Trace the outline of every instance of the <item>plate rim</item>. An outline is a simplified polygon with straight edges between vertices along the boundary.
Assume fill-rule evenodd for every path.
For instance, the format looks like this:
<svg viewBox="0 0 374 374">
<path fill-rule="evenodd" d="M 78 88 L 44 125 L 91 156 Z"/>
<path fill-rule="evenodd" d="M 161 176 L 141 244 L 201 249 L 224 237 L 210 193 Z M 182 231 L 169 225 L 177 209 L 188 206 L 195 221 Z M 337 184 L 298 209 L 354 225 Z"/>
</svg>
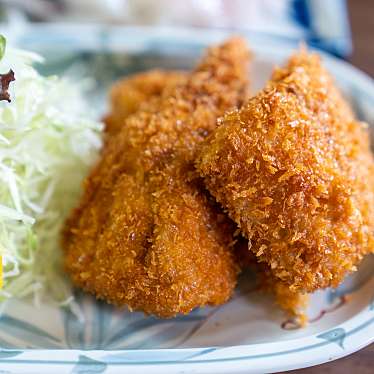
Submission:
<svg viewBox="0 0 374 374">
<path fill-rule="evenodd" d="M 0 349 L 0 362 L 11 365 L 17 363 L 49 365 L 54 362 L 49 358 L 39 359 L 44 356 L 46 351 L 59 356 L 63 352 L 64 356 L 71 356 L 70 360 L 56 360 L 57 365 L 93 365 L 88 361 L 81 361 L 82 356 L 106 365 L 125 366 L 131 365 L 160 367 L 168 364 L 194 365 L 223 363 L 229 362 L 231 367 L 233 362 L 242 362 L 250 361 L 252 366 L 256 360 L 260 363 L 262 359 L 284 355 L 290 355 L 297 352 L 283 351 L 257 355 L 263 357 L 247 356 L 243 355 L 234 357 L 208 358 L 216 353 L 233 350 L 240 352 L 256 348 L 261 351 L 265 346 L 299 344 L 306 341 L 311 341 L 312 345 L 298 348 L 298 353 L 308 350 L 319 349 L 324 350 L 306 362 L 303 356 L 299 355 L 297 360 L 293 359 L 292 363 L 277 364 L 275 360 L 267 369 L 271 371 L 288 370 L 316 365 L 346 356 L 374 342 L 374 298 L 369 305 L 351 318 L 325 332 L 340 329 L 346 330 L 344 334 L 344 349 L 337 343 L 341 337 L 338 335 L 327 340 L 318 341 L 320 333 L 300 338 L 268 343 L 247 344 L 223 347 L 187 348 L 133 350 L 129 349 L 112 350 L 40 349 Z M 200 45 L 214 43 L 233 33 L 238 33 L 243 35 L 248 39 L 253 50 L 258 50 L 259 54 L 288 55 L 299 43 L 277 39 L 272 36 L 262 35 L 235 30 L 224 30 L 189 27 L 117 26 L 94 24 L 83 25 L 61 23 L 57 24 L 48 24 L 26 25 L 18 33 L 18 38 L 27 33 L 31 39 L 34 33 L 46 35 L 47 39 L 38 41 L 38 43 L 48 43 L 48 38 L 67 35 L 78 36 L 78 43 L 71 45 L 69 50 L 80 50 L 88 48 L 97 51 L 107 47 L 108 38 L 133 35 L 139 40 L 147 38 L 150 34 L 154 37 L 189 41 L 193 40 Z M 318 50 L 333 74 L 351 83 L 374 104 L 374 80 L 365 73 L 354 67 L 350 64 Z M 127 354 L 143 352 L 151 352 L 191 352 L 192 356 L 182 360 L 135 361 L 131 360 L 112 362 L 105 359 L 102 355 L 115 355 L 119 353 Z M 129 48 L 120 50 L 136 51 L 143 46 L 130 43 Z M 5 35 L 14 31 L 10 26 L 0 28 Z M 86 44 L 84 35 L 90 35 L 90 42 Z M 114 43 L 110 50 L 116 50 L 120 47 Z M 13 357 L 5 356 L 12 352 L 19 353 Z M 264 44 L 258 43 L 262 39 L 268 43 Z M 351 331 L 346 328 L 352 324 Z M 331 350 L 326 352 L 327 345 Z M 28 356 L 36 356 L 34 360 Z M 365 321 L 359 325 L 358 321 Z"/>
</svg>

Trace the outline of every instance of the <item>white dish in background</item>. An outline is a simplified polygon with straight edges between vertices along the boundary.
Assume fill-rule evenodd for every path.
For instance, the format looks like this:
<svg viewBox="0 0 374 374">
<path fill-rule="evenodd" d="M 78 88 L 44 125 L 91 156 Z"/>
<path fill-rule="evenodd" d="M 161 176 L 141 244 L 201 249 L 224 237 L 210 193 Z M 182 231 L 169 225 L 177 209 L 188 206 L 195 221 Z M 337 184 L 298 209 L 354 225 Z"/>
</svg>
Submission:
<svg viewBox="0 0 374 374">
<path fill-rule="evenodd" d="M 372 274 L 374 260 L 373 255 L 365 260 L 357 273 L 351 277 L 337 290 L 328 290 L 314 293 L 309 311 L 311 322 L 306 328 L 294 330 L 270 298 L 256 292 L 251 274 L 243 275 L 232 301 L 218 308 L 199 309 L 189 315 L 163 321 L 137 313 L 117 310 L 88 296 L 76 295 L 86 319 L 80 321 L 68 310 L 45 305 L 39 308 L 26 301 L 12 301 L 7 304 L 0 320 L 0 368 L 6 372 L 69 373 L 115 373 L 120 372 L 142 373 L 146 372 L 159 373 L 241 373 L 281 371 L 315 365 L 347 355 L 374 341 L 374 278 Z M 45 72 L 67 72 L 72 75 L 83 74 L 97 78 L 97 85 L 93 89 L 92 103 L 103 110 L 105 106 L 105 89 L 120 75 L 153 67 L 186 68 L 191 67 L 203 48 L 222 39 L 226 32 L 198 29 L 137 28 L 109 28 L 101 26 L 34 25 L 15 34 L 10 30 L 2 30 L 16 45 L 42 53 L 46 58 Z M 359 117 L 374 126 L 374 85 L 372 79 L 342 61 L 323 55 L 327 67 L 352 103 Z M 247 38 L 255 55 L 251 79 L 255 90 L 260 89 L 269 76 L 273 65 L 282 63 L 297 46 L 281 44 L 276 39 L 251 33 Z"/>
</svg>

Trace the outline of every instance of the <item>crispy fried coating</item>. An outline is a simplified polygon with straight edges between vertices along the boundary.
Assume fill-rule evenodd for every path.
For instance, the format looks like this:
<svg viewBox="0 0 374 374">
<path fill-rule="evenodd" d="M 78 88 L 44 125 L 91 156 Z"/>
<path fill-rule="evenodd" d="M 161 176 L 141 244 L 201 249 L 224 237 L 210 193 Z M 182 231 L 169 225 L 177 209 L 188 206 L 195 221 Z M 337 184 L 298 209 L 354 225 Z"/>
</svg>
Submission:
<svg viewBox="0 0 374 374">
<path fill-rule="evenodd" d="M 266 88 L 241 108 L 225 115 L 217 129 L 205 143 L 196 164 L 209 190 L 228 212 L 251 243 L 251 248 L 259 261 L 267 263 L 276 277 L 286 283 L 292 292 L 311 292 L 329 286 L 338 286 L 346 274 L 354 270 L 365 254 L 373 252 L 374 199 L 373 192 L 373 159 L 370 149 L 366 125 L 357 121 L 317 55 L 303 51 L 293 56 L 284 68 L 276 70 Z"/>
<path fill-rule="evenodd" d="M 104 119 L 106 133 L 110 135 L 116 135 L 123 125 L 125 118 L 139 110 L 142 105 L 147 105 L 148 102 L 161 95 L 164 90 L 172 90 L 176 85 L 186 81 L 186 73 L 177 71 L 166 71 L 158 69 L 148 71 L 136 74 L 122 79 L 114 84 L 110 91 L 110 105 L 111 103 L 110 113 Z"/>
<path fill-rule="evenodd" d="M 249 269 L 256 274 L 257 283 L 261 291 L 263 291 L 271 295 L 280 308 L 290 317 L 297 321 L 299 325 L 303 326 L 307 324 L 308 320 L 306 311 L 309 301 L 309 295 L 296 291 L 292 291 L 286 283 L 275 277 L 269 265 L 263 262 L 259 264 L 257 257 L 253 252 L 248 250 L 248 241 L 241 237 L 239 237 L 235 245 L 235 255 L 238 263 L 241 269 Z"/>
<path fill-rule="evenodd" d="M 170 317 L 180 313 L 187 313 L 197 306 L 221 304 L 229 298 L 236 283 L 238 269 L 231 250 L 233 242 L 233 224 L 220 211 L 204 189 L 193 165 L 197 147 L 216 126 L 216 120 L 224 111 L 239 105 L 247 89 L 249 53 L 245 42 L 239 38 L 234 38 L 219 46 L 211 48 L 198 66 L 188 77 L 186 82 L 165 93 L 128 118 L 117 135 L 110 138 L 103 152 L 102 158 L 85 183 L 85 192 L 80 204 L 67 223 L 64 236 L 65 264 L 74 284 L 115 305 L 126 305 L 133 310 L 139 310 L 162 317 Z"/>
</svg>

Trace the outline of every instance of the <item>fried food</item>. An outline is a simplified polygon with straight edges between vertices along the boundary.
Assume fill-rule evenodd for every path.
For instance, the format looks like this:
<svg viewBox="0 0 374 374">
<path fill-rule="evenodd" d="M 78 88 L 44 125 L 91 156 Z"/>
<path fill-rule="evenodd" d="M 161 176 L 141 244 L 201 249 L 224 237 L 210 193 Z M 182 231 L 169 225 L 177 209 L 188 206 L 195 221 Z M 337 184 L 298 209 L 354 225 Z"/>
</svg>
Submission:
<svg viewBox="0 0 374 374">
<path fill-rule="evenodd" d="M 171 317 L 179 313 L 187 313 L 197 306 L 221 304 L 229 298 L 236 283 L 238 268 L 231 250 L 233 242 L 233 224 L 221 212 L 203 188 L 193 164 L 197 147 L 216 126 L 216 119 L 227 110 L 239 105 L 246 94 L 249 54 L 245 41 L 239 38 L 233 38 L 220 46 L 211 48 L 198 66 L 188 77 L 185 83 L 179 85 L 149 103 L 128 118 L 115 137 L 110 137 L 103 153 L 102 158 L 85 183 L 85 192 L 80 204 L 68 221 L 64 235 L 65 265 L 75 285 L 113 304 L 126 305 L 133 310 L 139 310 L 162 317 Z"/>
<path fill-rule="evenodd" d="M 139 110 L 142 105 L 147 105 L 149 101 L 153 100 L 161 95 L 164 90 L 172 90 L 176 85 L 186 81 L 186 73 L 175 71 L 166 71 L 158 69 L 154 69 L 146 72 L 136 74 L 122 79 L 113 85 L 110 92 L 110 101 L 111 105 L 110 112 L 104 119 L 106 133 L 110 135 L 116 135 L 124 123 L 125 118 Z"/>
<path fill-rule="evenodd" d="M 373 190 L 373 157 L 370 150 L 368 134 L 365 124 L 358 122 L 317 55 L 303 51 L 291 57 L 284 69 L 277 69 L 267 87 L 242 107 L 227 114 L 220 121 L 220 125 L 205 143 L 196 164 L 209 190 L 228 212 L 250 242 L 251 249 L 259 261 L 269 265 L 274 275 L 288 286 L 292 292 L 310 292 L 329 286 L 337 287 L 346 274 L 354 271 L 364 255 L 373 252 L 374 199 Z"/>
<path fill-rule="evenodd" d="M 248 241 L 241 237 L 239 237 L 235 245 L 235 255 L 238 263 L 241 269 L 250 269 L 256 276 L 256 282 L 260 290 L 271 295 L 280 308 L 290 317 L 301 326 L 307 325 L 308 319 L 306 311 L 309 301 L 309 295 L 298 291 L 292 291 L 286 283 L 275 277 L 269 265 L 263 262 L 259 263 L 257 258 L 253 252 L 248 250 Z"/>
</svg>

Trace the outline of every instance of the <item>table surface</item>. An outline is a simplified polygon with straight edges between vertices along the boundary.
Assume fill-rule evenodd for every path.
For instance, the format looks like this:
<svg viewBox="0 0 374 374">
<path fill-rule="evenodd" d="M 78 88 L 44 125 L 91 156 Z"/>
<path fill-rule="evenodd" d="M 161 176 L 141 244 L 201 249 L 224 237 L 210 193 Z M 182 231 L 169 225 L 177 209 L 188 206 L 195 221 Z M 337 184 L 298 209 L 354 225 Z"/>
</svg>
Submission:
<svg viewBox="0 0 374 374">
<path fill-rule="evenodd" d="M 374 44 L 373 40 L 374 36 L 374 0 L 348 0 L 348 6 L 352 32 L 353 44 L 354 49 L 351 58 L 349 59 L 351 63 L 374 78 Z M 374 343 L 368 347 L 356 353 L 344 358 L 325 364 L 305 369 L 293 371 L 290 373 L 299 374 L 348 374 L 352 373 L 363 374 L 372 374 L 374 371 Z"/>
<path fill-rule="evenodd" d="M 353 43 L 353 53 L 350 59 L 350 62 L 373 77 L 374 77 L 374 45 L 373 41 L 374 31 L 374 0 L 348 0 L 348 7 L 351 24 Z"/>
</svg>

